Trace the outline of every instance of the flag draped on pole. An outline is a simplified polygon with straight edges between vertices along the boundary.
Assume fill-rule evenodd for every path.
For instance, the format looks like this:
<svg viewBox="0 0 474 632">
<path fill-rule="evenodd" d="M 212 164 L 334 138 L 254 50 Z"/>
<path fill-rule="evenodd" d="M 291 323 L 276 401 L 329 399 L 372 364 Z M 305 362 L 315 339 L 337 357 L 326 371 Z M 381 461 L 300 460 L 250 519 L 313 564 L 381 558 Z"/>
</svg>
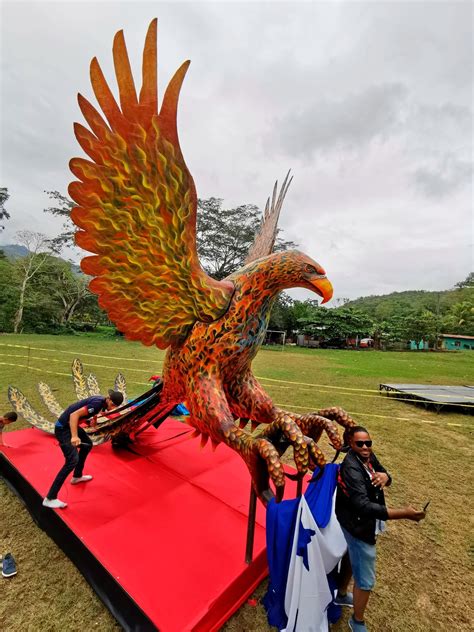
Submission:
<svg viewBox="0 0 474 632">
<path fill-rule="evenodd" d="M 337 465 L 327 464 L 319 481 L 310 484 L 305 494 L 302 498 L 276 503 L 272 500 L 267 509 L 267 549 L 270 573 L 269 589 L 264 599 L 269 623 L 287 632 L 326 632 L 328 628 L 328 608 L 334 598 L 327 577 L 338 564 L 346 549 L 346 542 L 334 512 Z"/>
</svg>

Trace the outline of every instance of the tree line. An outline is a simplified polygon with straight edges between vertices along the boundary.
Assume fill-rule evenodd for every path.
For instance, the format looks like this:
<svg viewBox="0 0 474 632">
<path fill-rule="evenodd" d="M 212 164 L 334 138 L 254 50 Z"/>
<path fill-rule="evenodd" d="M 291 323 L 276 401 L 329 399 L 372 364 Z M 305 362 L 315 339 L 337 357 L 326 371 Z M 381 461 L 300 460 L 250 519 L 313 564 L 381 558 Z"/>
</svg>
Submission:
<svg viewBox="0 0 474 632">
<path fill-rule="evenodd" d="M 474 276 L 471 272 L 466 279 L 458 283 L 453 289 L 442 292 L 404 292 L 371 298 L 370 305 L 366 305 L 363 299 L 348 302 L 336 308 L 328 308 L 319 306 L 317 301 L 294 301 L 286 295 L 282 295 L 273 310 L 270 328 L 288 331 L 297 331 L 321 342 L 322 346 L 346 347 L 347 341 L 371 337 L 375 348 L 387 348 L 413 341 L 419 342 L 423 340 L 432 348 L 437 346 L 441 334 L 474 336 Z"/>
<path fill-rule="evenodd" d="M 74 228 L 70 219 L 73 202 L 58 191 L 46 191 L 52 204 L 43 210 L 63 219 L 62 231 L 52 239 L 33 231 L 20 231 L 17 235 L 17 247 L 0 252 L 0 332 L 73 333 L 79 331 L 94 331 L 106 326 L 113 327 L 104 311 L 99 307 L 96 296 L 88 290 L 89 278 L 81 272 L 78 266 L 60 256 L 65 247 L 73 245 Z M 399 292 L 384 296 L 365 297 L 352 301 L 342 300 L 343 304 L 334 308 L 321 307 L 316 300 L 298 301 L 283 293 L 278 298 L 272 311 L 269 329 L 285 332 L 290 339 L 298 332 L 330 345 L 341 346 L 347 339 L 371 337 L 379 348 L 388 343 L 422 339 L 434 346 L 440 334 L 474 335 L 474 273 L 451 289 L 443 292 Z M 197 239 L 199 256 L 207 272 L 219 280 L 240 268 L 262 220 L 258 206 L 246 203 L 235 208 L 224 208 L 222 199 L 213 197 L 198 200 Z M 0 232 L 9 216 L 6 206 L 9 197 L 7 188 L 0 188 Z M 283 239 L 279 234 L 276 244 L 277 251 L 298 247 L 296 243 Z"/>
</svg>

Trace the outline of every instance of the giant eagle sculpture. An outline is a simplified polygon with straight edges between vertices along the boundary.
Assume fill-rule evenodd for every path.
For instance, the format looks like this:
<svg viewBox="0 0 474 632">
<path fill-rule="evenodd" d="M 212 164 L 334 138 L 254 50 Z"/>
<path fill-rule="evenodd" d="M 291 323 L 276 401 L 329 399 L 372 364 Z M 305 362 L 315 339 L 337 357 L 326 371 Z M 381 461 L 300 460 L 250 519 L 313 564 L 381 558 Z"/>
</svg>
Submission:
<svg viewBox="0 0 474 632">
<path fill-rule="evenodd" d="M 164 417 L 179 402 L 186 401 L 190 414 L 189 422 L 205 443 L 210 438 L 214 445 L 222 443 L 239 453 L 249 469 L 255 491 L 264 503 L 271 497 L 270 480 L 274 483 L 277 501 L 284 495 L 285 475 L 280 456 L 291 445 L 298 476 L 326 462 L 317 442 L 324 430 L 336 450 L 342 446 L 337 424 L 347 428 L 355 423 L 343 409 L 333 407 L 302 415 L 277 408 L 252 373 L 251 364 L 264 339 L 272 307 L 280 291 L 297 286 L 313 290 L 326 302 L 332 297 L 332 287 L 322 266 L 308 256 L 296 250 L 272 253 L 280 210 L 290 182 L 287 176 L 279 192 L 276 185 L 266 207 L 262 223 L 244 267 L 221 281 L 211 278 L 200 265 L 196 244 L 197 195 L 194 182 L 181 154 L 177 128 L 178 95 L 190 62 L 185 62 L 171 79 L 159 107 L 157 88 L 157 20 L 153 20 L 148 30 L 143 53 L 142 86 L 137 95 L 122 30 L 114 36 L 113 56 L 120 103 L 114 97 L 95 57 L 90 66 L 91 83 L 102 114 L 79 94 L 79 106 L 89 127 L 75 123 L 75 136 L 89 159 L 73 158 L 69 165 L 77 180 L 71 183 L 68 192 L 77 205 L 70 216 L 78 228 L 76 244 L 91 254 L 80 263 L 84 272 L 94 278 L 89 285 L 116 326 L 127 338 L 167 350 L 159 392 L 151 393 L 145 414 L 126 413 L 100 426 L 94 435 L 96 440 L 132 434 L 145 424 Z M 264 423 L 263 429 L 257 433 L 246 430 L 249 419 L 254 427 Z"/>
</svg>

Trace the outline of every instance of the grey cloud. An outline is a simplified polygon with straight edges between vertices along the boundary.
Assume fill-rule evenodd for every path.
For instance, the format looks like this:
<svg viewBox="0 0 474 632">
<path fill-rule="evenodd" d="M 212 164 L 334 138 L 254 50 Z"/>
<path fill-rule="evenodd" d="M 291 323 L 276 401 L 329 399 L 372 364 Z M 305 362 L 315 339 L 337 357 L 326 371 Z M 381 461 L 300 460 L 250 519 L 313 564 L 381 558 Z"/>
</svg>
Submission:
<svg viewBox="0 0 474 632">
<path fill-rule="evenodd" d="M 413 185 L 418 192 L 432 198 L 444 197 L 472 182 L 472 110 L 468 107 L 449 102 L 439 105 L 415 104 L 406 119 L 406 147 L 413 162 L 410 174 Z"/>
<path fill-rule="evenodd" d="M 459 151 L 472 142 L 472 133 L 473 121 L 471 108 L 451 102 L 446 102 L 440 105 L 420 103 L 412 103 L 404 124 L 412 138 L 412 143 L 415 150 L 420 142 L 428 144 L 432 150 L 439 148 Z M 423 146 L 419 149 L 423 151 Z"/>
<path fill-rule="evenodd" d="M 398 123 L 403 102 L 406 96 L 406 88 L 400 83 L 372 85 L 361 92 L 349 95 L 345 99 L 333 100 L 317 99 L 309 106 L 297 113 L 288 114 L 276 124 L 274 131 L 278 130 L 282 147 L 290 156 L 307 157 L 319 152 L 337 149 L 359 149 L 377 138 L 383 138 L 390 134 Z"/>
<path fill-rule="evenodd" d="M 413 175 L 414 181 L 419 190 L 429 196 L 436 198 L 446 196 L 465 184 L 472 183 L 472 177 L 473 171 L 471 162 L 462 160 L 451 154 L 447 154 L 430 167 L 421 167 L 416 170 Z"/>
</svg>

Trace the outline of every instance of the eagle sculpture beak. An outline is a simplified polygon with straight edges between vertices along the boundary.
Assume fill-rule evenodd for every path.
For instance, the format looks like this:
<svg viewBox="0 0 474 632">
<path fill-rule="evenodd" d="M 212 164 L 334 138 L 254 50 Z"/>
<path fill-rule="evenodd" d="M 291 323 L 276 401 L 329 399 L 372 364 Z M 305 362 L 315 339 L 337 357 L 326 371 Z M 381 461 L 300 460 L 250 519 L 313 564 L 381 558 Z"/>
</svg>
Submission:
<svg viewBox="0 0 474 632">
<path fill-rule="evenodd" d="M 326 303 L 332 298 L 333 294 L 333 287 L 329 280 L 325 277 L 320 277 L 311 280 L 311 284 L 313 287 L 316 293 L 320 295 L 323 299 L 321 303 Z"/>
</svg>

